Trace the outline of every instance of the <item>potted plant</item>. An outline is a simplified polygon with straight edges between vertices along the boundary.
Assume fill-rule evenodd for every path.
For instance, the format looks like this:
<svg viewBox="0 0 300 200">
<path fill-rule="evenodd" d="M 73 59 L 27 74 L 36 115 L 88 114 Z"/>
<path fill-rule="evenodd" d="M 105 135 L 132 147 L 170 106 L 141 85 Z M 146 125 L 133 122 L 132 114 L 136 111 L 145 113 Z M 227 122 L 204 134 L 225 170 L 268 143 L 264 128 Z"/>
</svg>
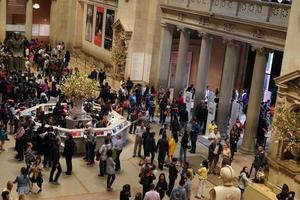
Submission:
<svg viewBox="0 0 300 200">
<path fill-rule="evenodd" d="M 295 109 L 292 106 L 288 105 L 286 102 L 276 108 L 276 116 L 273 123 L 273 129 L 275 133 L 279 135 L 279 137 L 283 142 L 284 146 L 284 150 L 285 152 L 290 151 L 294 157 L 296 161 L 299 161 L 300 155 L 300 114 L 299 110 Z"/>
<path fill-rule="evenodd" d="M 83 104 L 85 100 L 95 98 L 97 97 L 98 85 L 98 83 L 94 80 L 90 79 L 87 74 L 79 72 L 72 74 L 63 79 L 61 85 L 60 83 L 60 88 L 63 94 L 69 99 L 73 102 L 73 108 L 70 112 L 72 118 L 75 119 L 82 119 L 86 118 L 86 114 L 83 108 Z"/>
</svg>

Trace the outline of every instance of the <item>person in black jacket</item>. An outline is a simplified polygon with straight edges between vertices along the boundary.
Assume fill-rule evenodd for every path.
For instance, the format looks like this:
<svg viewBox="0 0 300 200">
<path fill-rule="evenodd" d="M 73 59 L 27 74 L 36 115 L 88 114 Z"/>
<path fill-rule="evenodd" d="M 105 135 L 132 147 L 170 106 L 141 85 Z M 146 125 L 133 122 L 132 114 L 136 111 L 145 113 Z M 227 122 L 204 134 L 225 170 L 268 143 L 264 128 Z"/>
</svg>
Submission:
<svg viewBox="0 0 300 200">
<path fill-rule="evenodd" d="M 55 141 L 56 137 L 54 132 L 53 127 L 50 127 L 48 130 L 48 131 L 44 137 L 43 142 L 44 140 L 44 158 L 43 162 L 44 168 L 46 168 L 48 164 L 50 168 L 51 166 L 50 158 L 51 154 L 51 150 L 55 143 Z"/>
<path fill-rule="evenodd" d="M 150 156 L 151 153 L 151 163 L 152 166 L 153 162 L 155 156 L 156 144 L 154 136 L 155 136 L 155 132 L 151 132 L 149 136 L 146 139 L 144 149 L 145 147 L 145 157 L 146 157 Z"/>
<path fill-rule="evenodd" d="M 59 184 L 58 181 L 58 179 L 61 173 L 62 169 L 59 161 L 60 157 L 60 153 L 59 148 L 61 142 L 59 138 L 57 138 L 56 141 L 55 145 L 53 146 L 51 150 L 51 154 L 52 168 L 50 173 L 49 182 L 53 182 L 55 184 Z M 54 179 L 53 178 L 54 173 L 57 169 L 57 172 Z"/>
<path fill-rule="evenodd" d="M 167 194 L 169 197 L 174 187 L 176 179 L 177 179 L 178 174 L 178 170 L 176 166 L 177 160 L 176 158 L 173 158 L 171 163 L 169 165 L 169 187 L 167 193 Z"/>
<path fill-rule="evenodd" d="M 166 155 L 167 155 L 169 147 L 169 145 L 166 134 L 164 132 L 162 135 L 162 138 L 159 139 L 156 146 L 156 151 L 158 151 L 158 168 L 161 170 L 163 170 L 163 167 Z"/>
<path fill-rule="evenodd" d="M 66 140 L 65 141 L 65 145 L 63 155 L 65 157 L 66 163 L 67 168 L 66 175 L 71 175 L 72 171 L 72 157 L 74 153 L 75 149 L 75 143 L 73 137 L 71 133 L 70 132 L 67 136 Z"/>
<path fill-rule="evenodd" d="M 186 129 L 188 122 L 189 118 L 188 111 L 186 109 L 186 104 L 184 103 L 182 107 L 179 111 L 179 115 L 180 127 L 180 135 L 183 134 L 184 134 L 184 132 Z"/>
<path fill-rule="evenodd" d="M 189 135 L 186 129 L 184 133 L 184 134 L 181 140 L 181 144 L 179 156 L 179 160 L 181 165 L 186 162 L 186 152 L 188 148 L 189 139 Z"/>
</svg>

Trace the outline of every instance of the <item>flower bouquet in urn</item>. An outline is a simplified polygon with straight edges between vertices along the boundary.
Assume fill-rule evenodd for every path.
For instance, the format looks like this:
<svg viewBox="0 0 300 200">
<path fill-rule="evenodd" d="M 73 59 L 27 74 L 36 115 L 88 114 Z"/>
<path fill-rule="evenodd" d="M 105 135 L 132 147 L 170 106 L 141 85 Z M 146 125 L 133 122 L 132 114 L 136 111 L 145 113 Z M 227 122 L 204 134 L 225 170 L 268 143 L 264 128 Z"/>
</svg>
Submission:
<svg viewBox="0 0 300 200">
<path fill-rule="evenodd" d="M 275 118 L 273 122 L 273 130 L 277 134 L 278 134 L 280 138 L 283 142 L 284 147 L 284 151 L 290 151 L 293 155 L 295 159 L 295 160 L 299 160 L 300 156 L 300 110 L 295 109 L 291 106 L 286 103 L 283 103 L 283 104 L 277 107 L 276 108 L 276 113 Z"/>
<path fill-rule="evenodd" d="M 86 117 L 86 113 L 83 109 L 83 104 L 85 100 L 95 98 L 98 96 L 98 83 L 94 80 L 90 79 L 87 74 L 78 72 L 70 75 L 63 79 L 61 85 L 60 83 L 60 88 L 62 92 L 66 97 L 72 101 L 74 106 L 70 113 L 72 118 L 75 119 L 83 119 Z"/>
</svg>

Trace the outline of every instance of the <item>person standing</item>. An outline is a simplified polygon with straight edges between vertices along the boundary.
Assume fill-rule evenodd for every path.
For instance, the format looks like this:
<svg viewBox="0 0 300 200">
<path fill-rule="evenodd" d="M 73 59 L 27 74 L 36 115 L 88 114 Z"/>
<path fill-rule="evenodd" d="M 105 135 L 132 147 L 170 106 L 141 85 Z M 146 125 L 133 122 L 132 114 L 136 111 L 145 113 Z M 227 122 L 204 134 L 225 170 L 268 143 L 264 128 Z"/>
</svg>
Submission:
<svg viewBox="0 0 300 200">
<path fill-rule="evenodd" d="M 151 132 L 149 136 L 146 139 L 144 149 L 145 147 L 145 157 L 146 157 L 150 156 L 151 153 L 151 163 L 152 166 L 153 162 L 155 156 L 156 144 L 154 136 L 155 136 L 155 132 Z"/>
<path fill-rule="evenodd" d="M 141 150 L 143 143 L 143 137 L 142 139 L 143 134 L 146 130 L 144 123 L 145 122 L 141 122 L 141 125 L 137 127 L 136 131 L 135 135 L 136 134 L 135 140 L 134 147 L 133 157 L 135 157 L 138 150 L 138 157 L 141 157 Z"/>
<path fill-rule="evenodd" d="M 195 117 L 192 122 L 192 129 L 190 133 L 191 146 L 191 150 L 188 152 L 193 153 L 197 152 L 196 151 L 196 145 L 198 137 L 198 135 L 200 132 L 200 126 L 196 120 Z"/>
<path fill-rule="evenodd" d="M 45 169 L 47 166 L 47 164 L 50 168 L 51 166 L 50 158 L 51 152 L 52 147 L 56 144 L 55 143 L 56 138 L 53 127 L 49 127 L 49 128 L 43 140 L 45 149 L 44 150 L 44 155 L 43 164 Z"/>
<path fill-rule="evenodd" d="M 170 161 L 172 160 L 174 153 L 175 152 L 178 140 L 178 136 L 175 134 L 174 136 L 172 133 L 172 137 L 168 140 L 169 145 L 168 156 Z"/>
<path fill-rule="evenodd" d="M 156 146 L 156 151 L 158 151 L 158 168 L 161 170 L 163 170 L 163 166 L 165 161 L 165 158 L 168 153 L 169 147 L 169 145 L 166 134 L 164 132 L 162 135 L 162 138 L 159 139 Z"/>
<path fill-rule="evenodd" d="M 30 181 L 27 171 L 26 167 L 22 167 L 21 170 L 21 175 L 17 176 L 15 180 L 14 179 L 13 183 L 17 183 L 17 191 L 19 195 L 21 195 L 28 194 L 30 191 L 30 183 L 31 185 Z"/>
<path fill-rule="evenodd" d="M 257 172 L 260 170 L 264 170 L 265 167 L 267 163 L 265 153 L 263 149 L 263 146 L 259 146 L 255 156 L 254 160 L 250 169 L 249 177 L 251 174 L 254 167 L 255 171 L 255 177 L 256 179 Z"/>
<path fill-rule="evenodd" d="M 6 141 L 8 137 L 7 138 L 7 133 L 4 128 L 4 124 L 1 123 L 0 128 L 0 152 L 3 151 L 5 151 L 4 147 L 5 141 Z"/>
<path fill-rule="evenodd" d="M 7 191 L 9 195 L 8 196 L 8 200 L 12 200 L 16 199 L 14 195 L 13 188 L 13 182 L 12 181 L 8 181 L 6 185 L 6 188 L 4 188 L 3 192 L 6 191 Z"/>
<path fill-rule="evenodd" d="M 111 187 L 115 179 L 115 171 L 116 163 L 114 161 L 112 157 L 112 151 L 110 148 L 107 152 L 106 168 L 107 180 L 107 191 L 112 191 L 112 188 Z"/>
<path fill-rule="evenodd" d="M 94 134 L 93 129 L 88 129 L 88 133 L 87 137 L 88 147 L 89 153 L 88 160 L 89 158 L 87 165 L 93 165 L 94 163 L 95 155 L 96 139 L 95 132 Z"/>
<path fill-rule="evenodd" d="M 51 182 L 58 185 L 59 184 L 58 181 L 60 175 L 62 171 L 62 169 L 59 161 L 60 157 L 60 154 L 59 147 L 61 143 L 61 142 L 59 138 L 57 138 L 55 143 L 51 150 L 51 154 L 52 168 L 50 173 L 49 182 Z M 54 173 L 57 169 L 57 172 L 53 180 Z"/>
<path fill-rule="evenodd" d="M 211 173 L 216 174 L 215 169 L 219 160 L 219 157 L 223 150 L 222 144 L 220 143 L 220 139 L 216 138 L 209 146 L 208 158 L 209 162 L 209 173 Z"/>
<path fill-rule="evenodd" d="M 231 155 L 231 151 L 228 144 L 227 145 L 226 141 L 223 147 L 222 156 L 223 160 L 222 158 L 222 165 L 221 163 L 222 167 L 223 167 L 227 165 L 231 165 L 231 157 L 230 159 Z"/>
<path fill-rule="evenodd" d="M 239 140 L 240 136 L 240 130 L 236 124 L 234 124 L 232 129 L 230 131 L 230 139 L 229 139 L 231 154 L 231 160 L 233 159 L 235 151 L 236 153 L 237 151 L 237 144 Z"/>
<path fill-rule="evenodd" d="M 32 175 L 30 178 L 32 185 L 31 183 L 31 188 L 32 188 L 34 183 L 36 183 L 39 188 L 38 192 L 36 193 L 40 193 L 42 190 L 42 185 L 43 181 L 42 170 L 43 167 L 42 166 L 41 157 L 39 156 L 37 156 L 36 159 L 31 168 L 29 174 L 33 174 Z"/>
<path fill-rule="evenodd" d="M 120 156 L 121 152 L 122 154 L 123 145 L 123 141 L 121 135 L 117 135 L 117 140 L 115 145 L 116 155 L 115 161 L 116 165 L 116 166 L 115 170 L 118 171 L 121 169 Z"/>
<path fill-rule="evenodd" d="M 150 183 L 149 191 L 145 193 L 144 200 L 161 200 L 160 195 L 157 191 L 153 190 L 155 189 L 155 185 L 152 183 L 151 185 Z"/>
<path fill-rule="evenodd" d="M 131 196 L 131 186 L 129 184 L 125 184 L 123 187 L 123 188 L 120 193 L 120 200 L 129 200 Z"/>
<path fill-rule="evenodd" d="M 168 184 L 166 180 L 165 174 L 163 173 L 162 172 L 159 176 L 159 179 L 155 188 L 155 190 L 159 193 L 160 197 L 161 200 L 164 198 L 166 191 L 167 193 L 168 188 Z"/>
<path fill-rule="evenodd" d="M 170 196 L 175 184 L 175 182 L 177 178 L 178 174 L 178 170 L 176 166 L 177 160 L 176 158 L 173 158 L 171 163 L 169 165 L 169 187 L 167 193 L 168 196 Z"/>
<path fill-rule="evenodd" d="M 248 171 L 248 167 L 246 166 L 244 166 L 238 178 L 238 186 L 241 191 L 241 194 L 242 196 L 248 183 L 251 183 L 250 179 L 248 178 L 249 176 Z"/>
<path fill-rule="evenodd" d="M 179 186 L 175 187 L 172 191 L 170 196 L 170 200 L 187 200 L 186 189 L 184 188 L 185 180 L 182 178 L 179 182 Z"/>
<path fill-rule="evenodd" d="M 188 121 L 189 119 L 188 111 L 186 109 L 186 104 L 184 103 L 182 107 L 179 111 L 179 115 L 180 127 L 180 135 L 184 134 L 185 129 L 186 131 Z"/>
<path fill-rule="evenodd" d="M 202 198 L 205 198 L 204 194 L 205 186 L 206 188 L 206 183 L 208 175 L 208 164 L 207 160 L 203 160 L 200 168 L 198 171 L 199 181 L 199 185 L 197 193 L 198 194 L 194 197 L 200 199 Z"/>
<path fill-rule="evenodd" d="M 72 158 L 74 154 L 75 150 L 75 145 L 76 145 L 74 141 L 73 137 L 71 133 L 68 133 L 67 136 L 67 140 L 66 138 L 65 145 L 63 155 L 65 158 L 67 169 L 66 173 L 64 174 L 68 175 L 71 175 L 72 173 Z"/>
<path fill-rule="evenodd" d="M 105 139 L 104 144 L 102 144 L 98 152 L 99 156 L 100 154 L 100 159 L 99 166 L 100 172 L 98 176 L 102 176 L 102 178 L 105 174 L 106 170 L 107 165 L 106 167 L 107 161 L 107 154 L 108 150 L 112 149 L 111 148 L 111 144 L 109 143 L 109 139 Z"/>
<path fill-rule="evenodd" d="M 186 152 L 188 148 L 189 138 L 188 132 L 185 129 L 185 131 L 180 143 L 181 143 L 179 156 L 179 160 L 181 165 L 186 162 Z"/>
</svg>

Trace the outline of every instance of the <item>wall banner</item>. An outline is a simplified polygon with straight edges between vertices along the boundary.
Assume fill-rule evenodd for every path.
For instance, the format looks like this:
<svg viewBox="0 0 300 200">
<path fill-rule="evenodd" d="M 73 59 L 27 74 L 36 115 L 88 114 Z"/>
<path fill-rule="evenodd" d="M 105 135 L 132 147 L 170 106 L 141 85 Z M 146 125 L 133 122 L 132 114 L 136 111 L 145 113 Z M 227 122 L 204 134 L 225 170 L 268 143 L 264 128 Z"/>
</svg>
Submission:
<svg viewBox="0 0 300 200">
<path fill-rule="evenodd" d="M 103 18 L 104 8 L 102 7 L 97 7 L 96 10 L 96 22 L 95 31 L 94 40 L 94 44 L 98 46 L 102 46 L 103 30 Z"/>
<path fill-rule="evenodd" d="M 86 21 L 85 34 L 85 40 L 89 42 L 92 42 L 93 30 L 93 22 L 94 10 L 94 6 L 88 4 L 87 7 Z"/>
<path fill-rule="evenodd" d="M 112 26 L 114 22 L 115 15 L 115 11 L 113 10 L 107 9 L 106 12 L 106 16 L 105 31 L 104 48 L 110 50 L 112 48 L 113 36 L 113 31 Z"/>
</svg>

